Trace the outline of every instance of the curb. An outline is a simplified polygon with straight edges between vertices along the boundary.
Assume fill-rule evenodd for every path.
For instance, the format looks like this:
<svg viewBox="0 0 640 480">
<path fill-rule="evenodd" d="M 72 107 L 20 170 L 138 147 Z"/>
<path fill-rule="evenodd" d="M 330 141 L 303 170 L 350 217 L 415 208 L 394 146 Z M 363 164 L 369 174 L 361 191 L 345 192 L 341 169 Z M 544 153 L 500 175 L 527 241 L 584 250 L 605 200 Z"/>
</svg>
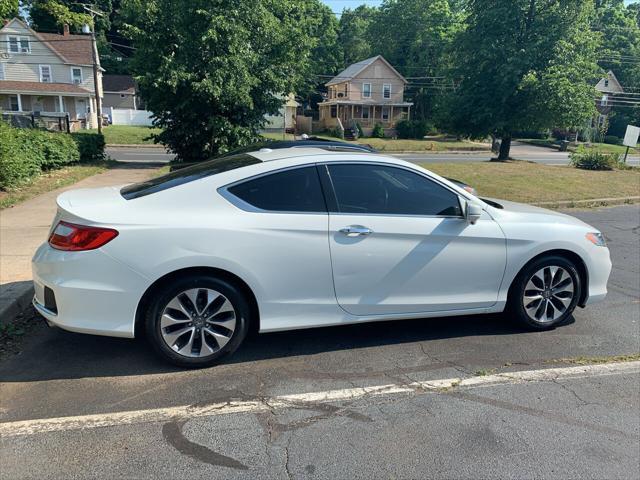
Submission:
<svg viewBox="0 0 640 480">
<path fill-rule="evenodd" d="M 2 289 L 2 294 L 0 297 L 0 327 L 12 323 L 15 317 L 30 305 L 34 294 L 32 282 L 21 282 L 13 285 L 9 284 L 1 285 Z"/>
<path fill-rule="evenodd" d="M 640 203 L 640 196 L 630 196 L 632 197 L 609 198 L 605 198 L 581 200 L 546 202 L 541 202 L 531 203 L 531 205 L 552 208 L 566 208 L 583 207 L 614 206 L 630 204 Z"/>
</svg>

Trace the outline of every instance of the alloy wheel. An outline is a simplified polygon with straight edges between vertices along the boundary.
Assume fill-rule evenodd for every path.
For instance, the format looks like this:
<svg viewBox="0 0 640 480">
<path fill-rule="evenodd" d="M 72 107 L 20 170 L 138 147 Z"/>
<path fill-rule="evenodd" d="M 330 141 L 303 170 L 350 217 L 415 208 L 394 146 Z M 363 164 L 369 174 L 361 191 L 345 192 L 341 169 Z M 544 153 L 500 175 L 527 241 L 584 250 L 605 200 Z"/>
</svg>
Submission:
<svg viewBox="0 0 640 480">
<path fill-rule="evenodd" d="M 572 277 L 564 268 L 557 266 L 545 266 L 534 274 L 526 284 L 522 301 L 525 310 L 530 319 L 538 323 L 550 323 L 555 321 L 563 315 L 571 304 L 574 296 L 574 282 Z"/>
<path fill-rule="evenodd" d="M 164 308 L 160 321 L 160 327 L 163 340 L 173 350 L 179 354 L 188 357 L 204 357 L 214 354 L 224 347 L 232 338 L 236 325 L 236 310 L 230 301 L 222 294 L 216 290 L 205 288 L 194 288 L 182 292 L 174 297 Z"/>
</svg>

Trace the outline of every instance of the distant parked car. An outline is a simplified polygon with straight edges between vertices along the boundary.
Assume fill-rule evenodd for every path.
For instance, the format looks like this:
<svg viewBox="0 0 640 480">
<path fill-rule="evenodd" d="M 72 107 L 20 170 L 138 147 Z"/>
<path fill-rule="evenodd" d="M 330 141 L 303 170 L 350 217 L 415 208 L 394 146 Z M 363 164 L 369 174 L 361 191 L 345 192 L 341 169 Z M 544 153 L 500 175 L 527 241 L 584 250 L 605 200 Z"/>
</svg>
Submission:
<svg viewBox="0 0 640 480">
<path fill-rule="evenodd" d="M 330 151 L 336 151 L 353 152 L 358 151 L 370 153 L 380 153 L 370 145 L 350 143 L 335 140 L 331 140 L 313 136 L 298 140 L 281 140 L 258 142 L 231 151 L 214 158 L 220 158 L 235 154 L 252 152 L 264 149 L 274 150 L 288 148 L 321 148 Z M 475 188 L 461 181 L 454 179 L 445 177 L 445 178 L 475 196 L 479 195 Z M 192 165 L 192 163 L 177 163 L 170 166 L 172 171 Z"/>
</svg>

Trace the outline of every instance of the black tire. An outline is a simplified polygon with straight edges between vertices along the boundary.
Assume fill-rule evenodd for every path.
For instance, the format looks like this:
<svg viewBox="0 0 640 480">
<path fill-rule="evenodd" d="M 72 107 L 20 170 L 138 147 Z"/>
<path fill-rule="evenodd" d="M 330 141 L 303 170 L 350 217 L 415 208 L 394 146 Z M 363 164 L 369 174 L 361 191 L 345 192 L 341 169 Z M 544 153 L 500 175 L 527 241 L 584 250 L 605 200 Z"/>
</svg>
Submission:
<svg viewBox="0 0 640 480">
<path fill-rule="evenodd" d="M 574 264 L 562 256 L 548 255 L 538 259 L 523 268 L 513 282 L 509 294 L 507 312 L 510 316 L 515 318 L 521 325 L 531 330 L 542 331 L 552 329 L 566 321 L 574 311 L 580 298 L 582 285 L 580 280 L 580 276 Z M 573 297 L 564 310 L 558 309 L 556 305 L 564 306 L 555 299 L 550 299 L 552 312 L 555 308 L 560 313 L 559 317 L 549 321 L 545 318 L 537 320 L 529 315 L 525 306 L 525 289 L 534 275 L 538 272 L 545 269 L 545 267 L 561 267 L 569 276 L 573 284 Z M 529 302 L 530 308 L 535 308 L 537 304 Z M 545 308 L 541 306 L 545 317 L 547 314 Z"/>
<path fill-rule="evenodd" d="M 181 367 L 196 368 L 208 367 L 218 363 L 225 357 L 236 351 L 246 337 L 249 330 L 251 311 L 250 305 L 242 291 L 230 282 L 208 275 L 199 274 L 187 276 L 168 282 L 160 287 L 149 301 L 145 317 L 145 326 L 146 336 L 155 351 L 166 360 L 173 364 Z M 161 329 L 161 318 L 165 308 L 175 297 L 190 289 L 209 289 L 217 291 L 226 297 L 232 305 L 235 312 L 235 327 L 228 343 L 210 355 L 199 357 L 191 357 L 183 355 L 172 349 L 164 339 Z"/>
</svg>

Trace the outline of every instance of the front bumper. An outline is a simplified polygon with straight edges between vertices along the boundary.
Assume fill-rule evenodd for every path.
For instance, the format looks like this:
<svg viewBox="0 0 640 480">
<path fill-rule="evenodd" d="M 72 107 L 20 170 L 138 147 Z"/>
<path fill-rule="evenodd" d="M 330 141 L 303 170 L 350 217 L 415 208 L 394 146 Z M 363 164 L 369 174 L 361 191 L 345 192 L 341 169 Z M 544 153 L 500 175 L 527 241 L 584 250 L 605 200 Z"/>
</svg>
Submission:
<svg viewBox="0 0 640 480">
<path fill-rule="evenodd" d="M 606 247 L 593 246 L 590 250 L 587 260 L 588 282 L 588 295 L 583 305 L 589 305 L 604 300 L 607 293 L 607 284 L 612 268 L 609 249 Z"/>
<path fill-rule="evenodd" d="M 74 332 L 130 338 L 134 336 L 135 317 L 138 303 L 149 282 L 142 276 L 100 250 L 76 252 L 65 252 L 54 249 L 45 243 L 35 253 L 32 262 L 35 295 L 33 301 L 33 305 L 49 324 Z M 49 302 L 45 301 L 45 288 L 50 289 Z M 55 299 L 55 310 L 50 307 L 52 294 Z"/>
</svg>

